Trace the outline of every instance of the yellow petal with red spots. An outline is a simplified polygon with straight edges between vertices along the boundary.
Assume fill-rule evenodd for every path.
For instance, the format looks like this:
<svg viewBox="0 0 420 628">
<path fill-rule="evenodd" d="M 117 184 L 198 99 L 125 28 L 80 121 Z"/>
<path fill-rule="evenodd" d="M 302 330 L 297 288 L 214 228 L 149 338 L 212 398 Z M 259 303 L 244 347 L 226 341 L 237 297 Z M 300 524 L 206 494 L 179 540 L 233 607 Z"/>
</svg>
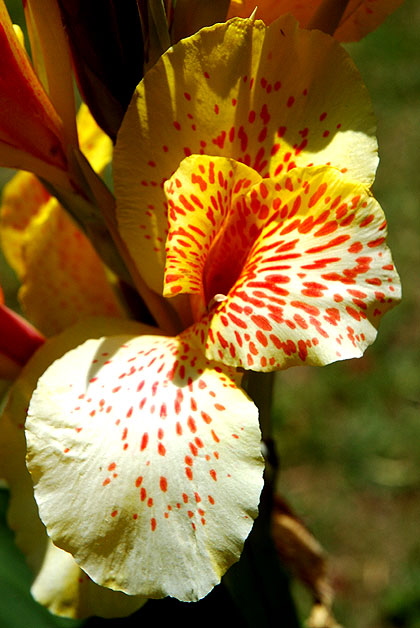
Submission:
<svg viewBox="0 0 420 628">
<path fill-rule="evenodd" d="M 25 271 L 19 295 L 23 309 L 32 322 L 47 336 L 53 335 L 81 319 L 90 316 L 108 316 L 119 317 L 123 316 L 123 311 L 102 262 L 89 241 L 55 199 L 51 198 L 42 208 L 36 219 L 32 221 L 26 232 L 24 251 L 25 261 Z"/>
<path fill-rule="evenodd" d="M 138 86 L 125 117 L 117 141 L 114 161 L 115 183 L 120 231 L 137 265 L 150 287 L 161 293 L 163 283 L 164 251 L 167 232 L 167 208 L 162 185 L 174 172 L 183 158 L 196 153 L 231 157 L 252 167 L 263 177 L 277 175 L 297 166 L 331 164 L 348 173 L 352 178 L 368 184 L 372 182 L 377 164 L 376 141 L 374 137 L 374 122 L 368 94 L 348 55 L 335 40 L 317 31 L 301 31 L 291 16 L 284 16 L 269 27 L 258 21 L 236 19 L 204 30 L 180 42 L 163 55 Z"/>
<path fill-rule="evenodd" d="M 386 18 L 402 4 L 403 0 L 349 0 L 347 7 L 334 34 L 335 38 L 343 42 L 357 41 L 379 26 Z M 283 14 L 290 13 L 296 17 L 302 27 L 308 28 L 313 17 L 322 4 L 323 0 L 314 0 L 310 2 L 299 0 L 263 0 L 258 3 L 256 17 L 262 19 L 268 24 Z M 230 6 L 228 17 L 249 17 L 256 7 L 256 0 L 232 0 Z"/>
<path fill-rule="evenodd" d="M 188 157 L 166 186 L 169 202 L 170 227 L 167 244 L 166 290 L 168 295 L 184 292 L 198 296 L 197 318 L 207 311 L 203 319 L 191 328 L 206 345 L 207 358 L 240 367 L 268 371 L 298 364 L 326 364 L 337 360 L 358 357 L 375 338 L 380 317 L 400 299 L 399 279 L 385 243 L 386 225 L 382 210 L 363 185 L 350 180 L 331 167 L 296 168 L 281 177 L 263 179 L 253 170 L 233 160 L 203 156 Z"/>
<path fill-rule="evenodd" d="M 27 410 L 32 393 L 40 376 L 53 361 L 88 337 L 105 334 L 132 333 L 151 333 L 148 328 L 133 322 L 102 318 L 87 321 L 70 328 L 60 335 L 48 340 L 37 352 L 23 369 L 10 390 L 7 403 L 0 419 L 0 477 L 6 480 L 10 491 L 8 522 L 15 535 L 16 544 L 24 554 L 34 575 L 32 593 L 35 599 L 57 615 L 76 618 L 98 615 L 112 617 L 130 614 L 144 603 L 144 598 L 131 597 L 100 587 L 91 581 L 70 555 L 52 544 L 39 517 L 31 479 L 25 463 L 26 446 L 24 427 Z"/>
<path fill-rule="evenodd" d="M 49 200 L 50 196 L 44 187 L 33 174 L 23 171 L 18 173 L 4 186 L 2 198 L 0 232 L 2 249 L 9 264 L 21 280 L 25 270 L 25 263 L 23 255 L 23 249 L 27 228 L 42 206 Z"/>
<path fill-rule="evenodd" d="M 240 379 L 235 370 L 206 361 L 200 346 L 195 348 L 183 335 L 172 338 L 157 336 L 124 336 L 90 340 L 51 365 L 41 378 L 31 401 L 26 427 L 29 467 L 35 486 L 35 495 L 41 516 L 54 543 L 72 554 L 77 562 L 95 582 L 113 589 L 151 597 L 173 596 L 188 602 L 203 597 L 216 585 L 229 566 L 238 559 L 257 512 L 263 472 L 257 409 L 237 384 Z"/>
</svg>

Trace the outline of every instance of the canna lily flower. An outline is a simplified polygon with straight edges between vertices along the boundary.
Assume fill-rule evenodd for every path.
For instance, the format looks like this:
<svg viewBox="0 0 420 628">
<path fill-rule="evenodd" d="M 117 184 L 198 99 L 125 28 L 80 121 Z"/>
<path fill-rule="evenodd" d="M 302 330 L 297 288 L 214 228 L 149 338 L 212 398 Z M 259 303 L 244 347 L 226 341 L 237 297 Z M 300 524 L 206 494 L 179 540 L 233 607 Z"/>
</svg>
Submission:
<svg viewBox="0 0 420 628">
<path fill-rule="evenodd" d="M 256 16 L 269 24 L 283 14 L 289 13 L 296 17 L 301 27 L 306 28 L 317 27 L 316 20 L 320 15 L 323 9 L 331 13 L 337 12 L 338 23 L 334 28 L 333 36 L 339 41 L 346 42 L 357 41 L 375 29 L 394 11 L 402 4 L 403 0 L 346 0 L 314 0 L 310 2 L 303 2 L 299 0 L 264 0 L 258 3 L 253 0 L 231 0 L 228 14 L 228 18 L 236 16 L 245 18 L 250 16 L 257 6 Z"/>
<path fill-rule="evenodd" d="M 318 32 L 300 31 L 291 17 L 284 17 L 267 28 L 263 23 L 239 19 L 203 30 L 170 49 L 147 74 L 132 99 L 117 140 L 114 165 L 121 233 L 148 287 L 168 298 L 185 326 L 176 336 L 126 334 L 89 340 L 54 362 L 40 378 L 31 400 L 26 424 L 28 462 L 40 515 L 54 544 L 73 555 L 77 563 L 96 583 L 128 594 L 194 600 L 206 595 L 238 557 L 256 514 L 263 479 L 257 409 L 241 389 L 242 369 L 269 371 L 301 363 L 320 364 L 357 356 L 373 341 L 380 316 L 399 299 L 399 281 L 385 242 L 386 225 L 382 211 L 369 192 L 377 162 L 372 116 L 366 92 L 347 56 L 334 40 Z"/>
</svg>

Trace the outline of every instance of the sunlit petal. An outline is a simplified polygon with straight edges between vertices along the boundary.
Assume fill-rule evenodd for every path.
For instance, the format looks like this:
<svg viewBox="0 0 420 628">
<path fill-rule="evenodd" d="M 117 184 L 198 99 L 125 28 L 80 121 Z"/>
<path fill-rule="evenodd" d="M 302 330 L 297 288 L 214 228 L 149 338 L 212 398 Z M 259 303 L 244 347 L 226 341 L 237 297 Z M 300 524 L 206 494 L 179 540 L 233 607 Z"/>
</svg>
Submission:
<svg viewBox="0 0 420 628">
<path fill-rule="evenodd" d="M 6 406 L 0 419 L 0 477 L 6 480 L 10 490 L 8 522 L 15 535 L 16 544 L 24 554 L 34 574 L 32 593 L 35 599 L 55 614 L 75 618 L 92 615 L 113 616 L 127 615 L 141 606 L 144 600 L 137 597 L 131 597 L 100 587 L 91 581 L 77 565 L 69 554 L 53 546 L 39 517 L 31 479 L 25 463 L 26 447 L 24 428 L 26 413 L 31 395 L 38 379 L 52 361 L 87 338 L 106 333 L 139 333 L 147 331 L 146 327 L 127 321 L 96 319 L 80 324 L 67 330 L 62 334 L 46 342 L 23 369 L 11 388 Z"/>
<path fill-rule="evenodd" d="M 77 117 L 77 123 L 80 146 L 82 152 L 88 160 L 94 171 L 98 173 L 102 173 L 112 160 L 113 145 L 111 140 L 102 130 L 95 121 L 86 105 L 82 103 L 79 109 Z"/>
<path fill-rule="evenodd" d="M 41 378 L 31 402 L 27 423 L 28 463 L 35 485 L 35 494 L 42 518 L 55 544 L 72 553 L 78 563 L 97 583 L 129 593 L 155 597 L 170 595 L 183 600 L 195 600 L 207 594 L 231 564 L 237 560 L 256 514 L 262 483 L 262 466 L 257 410 L 237 385 L 237 375 L 227 367 L 223 369 L 205 360 L 200 348 L 194 349 L 185 337 L 125 336 L 89 341 L 53 364 Z"/>
<path fill-rule="evenodd" d="M 400 297 L 399 280 L 386 244 L 386 224 L 382 210 L 364 186 L 347 178 L 331 167 L 296 168 L 281 177 L 263 179 L 251 169 L 232 160 L 202 156 L 193 156 L 186 159 L 166 186 L 169 200 L 170 230 L 168 240 L 166 295 L 182 293 L 197 295 L 200 300 L 196 318 L 209 311 L 203 322 L 194 326 L 195 331 L 207 345 L 207 357 L 227 364 L 266 371 L 302 363 L 319 364 L 360 356 L 366 347 L 373 342 L 381 315 L 396 304 Z"/>
<path fill-rule="evenodd" d="M 153 289 L 161 293 L 163 283 L 164 251 L 167 232 L 166 204 L 162 186 L 186 155 L 203 153 L 231 157 L 252 167 L 263 176 L 276 175 L 297 166 L 329 163 L 347 172 L 352 178 L 368 184 L 372 182 L 377 163 L 374 123 L 368 94 L 348 56 L 335 40 L 317 31 L 300 31 L 291 16 L 285 16 L 267 28 L 262 22 L 238 19 L 206 29 L 174 45 L 147 74 L 135 93 L 119 133 L 114 160 L 115 182 L 120 230 L 140 271 Z"/>
</svg>

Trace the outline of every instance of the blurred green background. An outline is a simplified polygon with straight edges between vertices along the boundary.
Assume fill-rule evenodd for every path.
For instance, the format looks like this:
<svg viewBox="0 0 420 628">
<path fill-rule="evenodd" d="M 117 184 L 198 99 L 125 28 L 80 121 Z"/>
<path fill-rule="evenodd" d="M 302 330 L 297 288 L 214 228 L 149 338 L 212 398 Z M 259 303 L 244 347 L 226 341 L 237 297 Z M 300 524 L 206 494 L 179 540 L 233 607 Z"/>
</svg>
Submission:
<svg viewBox="0 0 420 628">
<path fill-rule="evenodd" d="M 336 592 L 335 613 L 338 621 L 348 628 L 420 628 L 420 225 L 420 3 L 416 0 L 406 0 L 403 6 L 376 31 L 359 43 L 347 46 L 362 74 L 371 94 L 378 121 L 378 134 L 381 162 L 373 191 L 386 212 L 389 225 L 389 243 L 403 283 L 403 303 L 383 319 L 378 339 L 362 359 L 321 368 L 295 368 L 277 375 L 274 400 L 276 437 L 281 463 L 279 489 L 307 524 L 330 555 L 331 573 Z M 3 526 L 0 530 L 0 628 L 75 626 L 75 622 L 59 621 L 32 603 L 27 590 L 30 575 L 9 542 L 11 535 Z M 17 285 L 13 274 L 0 258 L 0 276 L 8 304 L 15 307 Z M 303 617 L 308 614 L 309 600 L 303 589 L 296 585 L 296 597 Z M 15 22 L 20 19 L 20 1 L 5 0 Z M 12 173 L 0 169 L 0 187 Z"/>
</svg>

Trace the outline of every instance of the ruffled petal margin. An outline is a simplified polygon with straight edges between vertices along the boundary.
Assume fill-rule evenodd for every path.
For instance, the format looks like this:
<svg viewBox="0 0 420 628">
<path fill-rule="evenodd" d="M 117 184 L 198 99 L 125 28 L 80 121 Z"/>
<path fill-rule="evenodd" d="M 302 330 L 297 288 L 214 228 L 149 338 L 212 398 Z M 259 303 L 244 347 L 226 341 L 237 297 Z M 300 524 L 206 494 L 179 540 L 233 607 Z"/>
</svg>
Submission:
<svg viewBox="0 0 420 628">
<path fill-rule="evenodd" d="M 254 170 L 233 160 L 220 157 L 192 156 L 186 159 L 165 187 L 168 195 L 170 228 L 167 242 L 166 295 L 185 293 L 194 295 L 198 320 L 192 329 L 206 346 L 206 357 L 234 366 L 256 370 L 269 371 L 299 364 L 327 364 L 336 360 L 360 357 L 366 347 L 373 342 L 381 316 L 398 302 L 401 296 L 399 279 L 386 244 L 386 222 L 382 209 L 364 186 L 347 178 L 331 167 L 296 168 L 282 176 L 263 179 Z"/>
</svg>

